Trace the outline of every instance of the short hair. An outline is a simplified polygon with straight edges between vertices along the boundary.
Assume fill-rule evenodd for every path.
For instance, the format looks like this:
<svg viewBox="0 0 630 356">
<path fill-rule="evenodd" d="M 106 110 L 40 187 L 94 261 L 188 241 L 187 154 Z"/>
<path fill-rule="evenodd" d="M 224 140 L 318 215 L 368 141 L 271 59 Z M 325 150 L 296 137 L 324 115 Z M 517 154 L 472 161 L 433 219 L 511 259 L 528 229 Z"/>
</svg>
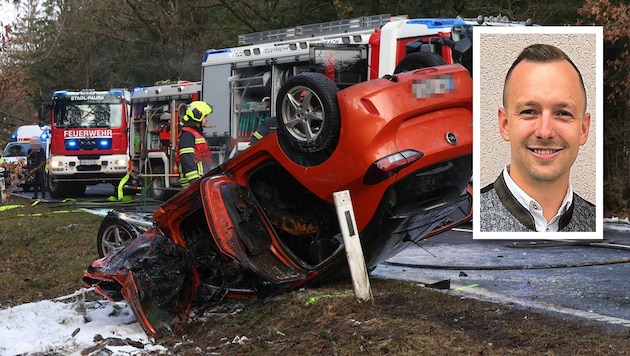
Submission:
<svg viewBox="0 0 630 356">
<path fill-rule="evenodd" d="M 585 101 L 585 110 L 586 108 L 586 92 L 584 82 L 581 74 L 578 68 L 572 60 L 560 49 L 552 45 L 544 44 L 532 44 L 522 50 L 507 72 L 505 79 L 503 93 L 503 104 L 505 107 L 506 97 L 506 92 L 507 84 L 513 70 L 518 64 L 524 60 L 537 63 L 546 63 L 565 60 L 570 63 L 577 73 L 579 78 Z"/>
</svg>

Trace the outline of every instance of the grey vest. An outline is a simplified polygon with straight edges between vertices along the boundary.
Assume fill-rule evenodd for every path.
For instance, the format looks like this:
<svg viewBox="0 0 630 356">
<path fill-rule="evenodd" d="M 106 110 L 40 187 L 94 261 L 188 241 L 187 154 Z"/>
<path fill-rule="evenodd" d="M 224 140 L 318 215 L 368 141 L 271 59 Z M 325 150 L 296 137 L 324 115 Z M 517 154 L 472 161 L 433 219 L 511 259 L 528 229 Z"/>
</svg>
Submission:
<svg viewBox="0 0 630 356">
<path fill-rule="evenodd" d="M 507 187 L 501 173 L 495 182 L 483 188 L 480 195 L 480 231 L 485 232 L 495 231 L 502 232 L 519 232 L 536 231 L 534 220 L 529 211 L 522 206 L 512 194 Z M 573 193 L 573 203 L 565 213 L 561 215 L 559 223 L 559 231 L 590 232 L 594 232 L 596 223 L 596 206 Z"/>
</svg>

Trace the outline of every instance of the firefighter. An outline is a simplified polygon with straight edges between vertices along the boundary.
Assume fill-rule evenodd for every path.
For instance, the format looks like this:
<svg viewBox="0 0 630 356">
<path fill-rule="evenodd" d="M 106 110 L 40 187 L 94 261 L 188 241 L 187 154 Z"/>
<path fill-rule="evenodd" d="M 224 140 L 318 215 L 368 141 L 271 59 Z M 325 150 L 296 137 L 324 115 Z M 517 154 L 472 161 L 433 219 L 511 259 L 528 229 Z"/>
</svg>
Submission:
<svg viewBox="0 0 630 356">
<path fill-rule="evenodd" d="M 190 103 L 182 120 L 183 127 L 181 129 L 178 141 L 178 148 L 176 156 L 176 160 L 178 165 L 180 178 L 180 183 L 183 189 L 187 187 L 206 173 L 211 169 L 212 156 L 204 136 L 203 135 L 203 129 L 206 125 L 208 119 L 208 115 L 212 113 L 212 107 L 205 102 L 201 101 L 195 101 Z"/>
<path fill-rule="evenodd" d="M 41 140 L 37 136 L 33 136 L 30 140 L 30 147 L 27 153 L 27 162 L 29 169 L 29 180 L 33 182 L 34 195 L 32 199 L 38 199 L 38 194 L 41 189 L 42 199 L 46 199 L 46 180 L 45 176 L 46 162 L 46 154 L 41 144 Z"/>
<path fill-rule="evenodd" d="M 276 116 L 272 116 L 265 119 L 258 127 L 253 133 L 250 141 L 250 145 L 254 144 L 271 132 L 277 130 L 278 127 L 277 118 Z"/>
</svg>

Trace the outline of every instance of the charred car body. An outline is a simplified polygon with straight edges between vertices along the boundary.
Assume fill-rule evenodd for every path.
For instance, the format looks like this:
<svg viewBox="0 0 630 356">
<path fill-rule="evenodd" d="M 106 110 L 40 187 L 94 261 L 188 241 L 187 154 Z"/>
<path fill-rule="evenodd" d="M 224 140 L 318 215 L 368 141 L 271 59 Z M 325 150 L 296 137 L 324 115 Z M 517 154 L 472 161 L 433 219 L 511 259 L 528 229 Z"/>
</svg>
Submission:
<svg viewBox="0 0 630 356">
<path fill-rule="evenodd" d="M 342 90 L 322 74 L 306 73 L 289 78 L 280 90 L 276 107 L 279 129 L 215 169 L 160 206 L 153 216 L 153 225 L 145 231 L 130 225 L 125 233 L 134 239 L 126 247 L 112 251 L 92 264 L 84 273 L 83 281 L 111 300 L 127 299 L 147 334 L 156 337 L 183 327 L 194 302 L 231 297 L 263 297 L 276 292 L 347 276 L 348 267 L 333 199 L 333 192 L 348 190 L 352 198 L 357 226 L 367 266 L 371 269 L 411 244 L 450 228 L 470 218 L 472 204 L 469 183 L 472 171 L 472 83 L 469 72 L 459 63 L 410 71 L 353 85 Z"/>
</svg>

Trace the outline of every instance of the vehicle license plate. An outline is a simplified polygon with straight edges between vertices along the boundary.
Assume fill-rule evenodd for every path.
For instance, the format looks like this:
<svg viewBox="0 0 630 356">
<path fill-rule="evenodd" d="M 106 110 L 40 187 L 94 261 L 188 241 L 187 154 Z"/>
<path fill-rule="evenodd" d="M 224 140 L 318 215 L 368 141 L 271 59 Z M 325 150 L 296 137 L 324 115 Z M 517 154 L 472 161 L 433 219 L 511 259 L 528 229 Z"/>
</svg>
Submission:
<svg viewBox="0 0 630 356">
<path fill-rule="evenodd" d="M 80 165 L 99 165 L 98 160 L 80 160 Z"/>
</svg>

